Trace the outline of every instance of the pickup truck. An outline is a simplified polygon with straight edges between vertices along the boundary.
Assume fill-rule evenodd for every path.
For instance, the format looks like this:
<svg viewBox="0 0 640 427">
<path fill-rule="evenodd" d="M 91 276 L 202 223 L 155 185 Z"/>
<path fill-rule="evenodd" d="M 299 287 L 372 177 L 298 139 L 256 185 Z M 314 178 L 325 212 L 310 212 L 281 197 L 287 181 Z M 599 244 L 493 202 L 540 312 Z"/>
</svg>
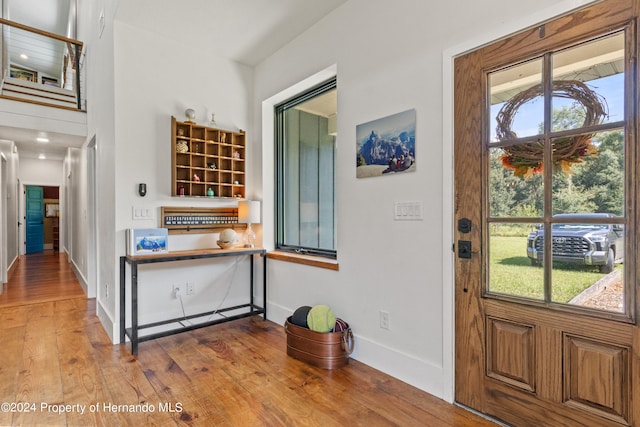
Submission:
<svg viewBox="0 0 640 427">
<path fill-rule="evenodd" d="M 616 263 L 622 263 L 624 259 L 624 228 L 622 224 L 561 223 L 553 223 L 552 228 L 552 255 L 554 261 L 558 261 L 588 265 L 598 266 L 601 273 L 608 273 L 612 272 Z M 542 225 L 538 225 L 535 230 L 528 235 L 527 250 L 527 255 L 530 259 L 532 266 L 541 265 L 543 260 L 544 242 L 544 229 Z M 594 214 L 558 214 L 554 218 L 570 219 L 574 217 L 605 218 L 616 218 L 614 214 L 600 213 Z"/>
</svg>

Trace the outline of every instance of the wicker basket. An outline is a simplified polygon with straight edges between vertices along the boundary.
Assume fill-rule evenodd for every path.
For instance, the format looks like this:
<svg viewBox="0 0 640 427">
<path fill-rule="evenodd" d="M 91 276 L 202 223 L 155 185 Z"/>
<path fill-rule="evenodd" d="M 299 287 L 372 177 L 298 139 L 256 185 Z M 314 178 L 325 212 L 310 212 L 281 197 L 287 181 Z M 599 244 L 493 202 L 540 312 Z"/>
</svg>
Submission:
<svg viewBox="0 0 640 427">
<path fill-rule="evenodd" d="M 179 140 L 176 144 L 176 151 L 180 153 L 184 153 L 188 152 L 189 148 L 188 149 L 188 144 L 187 142 L 183 140 Z"/>
</svg>

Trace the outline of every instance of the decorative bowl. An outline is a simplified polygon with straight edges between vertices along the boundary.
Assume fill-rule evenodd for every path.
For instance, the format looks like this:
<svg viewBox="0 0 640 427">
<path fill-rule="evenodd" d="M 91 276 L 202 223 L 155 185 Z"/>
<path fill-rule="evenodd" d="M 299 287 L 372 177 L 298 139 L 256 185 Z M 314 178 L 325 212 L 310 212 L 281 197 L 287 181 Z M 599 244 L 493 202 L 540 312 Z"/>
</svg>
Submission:
<svg viewBox="0 0 640 427">
<path fill-rule="evenodd" d="M 228 249 L 233 247 L 235 243 L 236 242 L 223 242 L 219 240 L 215 243 L 217 243 L 217 245 L 223 249 Z"/>
</svg>

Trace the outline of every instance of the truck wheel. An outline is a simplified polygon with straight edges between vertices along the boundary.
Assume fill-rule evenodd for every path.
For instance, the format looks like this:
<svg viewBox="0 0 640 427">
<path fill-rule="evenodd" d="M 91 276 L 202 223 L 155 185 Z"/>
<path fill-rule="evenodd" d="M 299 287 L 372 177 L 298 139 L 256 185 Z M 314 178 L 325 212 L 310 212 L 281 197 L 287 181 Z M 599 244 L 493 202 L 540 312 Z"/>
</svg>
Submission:
<svg viewBox="0 0 640 427">
<path fill-rule="evenodd" d="M 604 273 L 606 274 L 611 273 L 614 269 L 614 262 L 615 254 L 613 249 L 609 247 L 607 261 L 605 265 L 600 265 L 599 268 L 600 273 Z"/>
</svg>

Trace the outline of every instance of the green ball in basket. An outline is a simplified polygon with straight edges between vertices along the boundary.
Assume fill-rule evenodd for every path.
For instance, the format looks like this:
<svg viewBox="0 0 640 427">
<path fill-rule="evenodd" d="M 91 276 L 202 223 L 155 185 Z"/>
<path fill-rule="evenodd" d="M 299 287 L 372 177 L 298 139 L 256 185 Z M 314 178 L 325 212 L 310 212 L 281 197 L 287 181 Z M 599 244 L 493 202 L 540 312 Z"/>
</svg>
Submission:
<svg viewBox="0 0 640 427">
<path fill-rule="evenodd" d="M 217 243 L 222 249 L 228 249 L 233 247 L 236 241 L 237 236 L 235 231 L 232 229 L 224 229 L 220 234 Z"/>
<path fill-rule="evenodd" d="M 336 322 L 336 317 L 334 313 L 331 308 L 326 305 L 317 305 L 312 307 L 307 316 L 307 321 L 309 329 L 318 332 L 328 332 L 332 331 Z"/>
</svg>

